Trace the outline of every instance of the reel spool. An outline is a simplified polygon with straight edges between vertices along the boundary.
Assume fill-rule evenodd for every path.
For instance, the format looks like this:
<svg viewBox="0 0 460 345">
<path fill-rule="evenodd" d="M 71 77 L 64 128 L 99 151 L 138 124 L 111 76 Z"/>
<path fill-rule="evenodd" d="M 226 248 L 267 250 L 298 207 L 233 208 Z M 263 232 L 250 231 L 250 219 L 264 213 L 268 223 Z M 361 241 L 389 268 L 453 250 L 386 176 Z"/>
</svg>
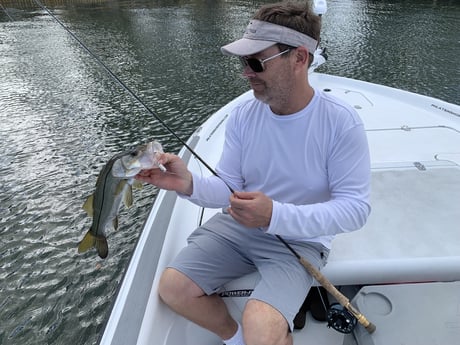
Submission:
<svg viewBox="0 0 460 345">
<path fill-rule="evenodd" d="M 341 333 L 348 334 L 353 331 L 357 324 L 357 320 L 348 310 L 338 303 L 333 303 L 330 307 L 327 314 L 327 326 Z"/>
</svg>

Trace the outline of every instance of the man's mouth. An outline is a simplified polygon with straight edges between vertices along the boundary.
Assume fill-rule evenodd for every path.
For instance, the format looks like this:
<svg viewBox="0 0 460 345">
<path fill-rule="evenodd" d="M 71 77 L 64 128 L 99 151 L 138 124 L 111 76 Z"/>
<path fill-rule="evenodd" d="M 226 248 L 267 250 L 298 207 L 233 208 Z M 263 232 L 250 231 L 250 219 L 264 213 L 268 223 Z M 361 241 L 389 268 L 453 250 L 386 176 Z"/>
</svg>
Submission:
<svg viewBox="0 0 460 345">
<path fill-rule="evenodd" d="M 264 83 L 262 81 L 258 80 L 251 80 L 250 78 L 249 82 L 252 88 L 253 87 L 259 87 L 264 85 Z"/>
</svg>

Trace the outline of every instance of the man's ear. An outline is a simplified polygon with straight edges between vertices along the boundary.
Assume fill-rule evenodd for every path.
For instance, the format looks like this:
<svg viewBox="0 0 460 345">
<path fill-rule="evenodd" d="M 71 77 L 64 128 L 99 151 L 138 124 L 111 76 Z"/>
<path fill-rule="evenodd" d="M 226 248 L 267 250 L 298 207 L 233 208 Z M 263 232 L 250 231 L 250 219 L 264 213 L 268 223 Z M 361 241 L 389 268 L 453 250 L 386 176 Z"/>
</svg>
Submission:
<svg viewBox="0 0 460 345">
<path fill-rule="evenodd" d="M 308 66 L 309 62 L 309 55 L 308 50 L 304 47 L 298 47 L 295 52 L 296 60 L 297 63 L 303 66 Z"/>
</svg>

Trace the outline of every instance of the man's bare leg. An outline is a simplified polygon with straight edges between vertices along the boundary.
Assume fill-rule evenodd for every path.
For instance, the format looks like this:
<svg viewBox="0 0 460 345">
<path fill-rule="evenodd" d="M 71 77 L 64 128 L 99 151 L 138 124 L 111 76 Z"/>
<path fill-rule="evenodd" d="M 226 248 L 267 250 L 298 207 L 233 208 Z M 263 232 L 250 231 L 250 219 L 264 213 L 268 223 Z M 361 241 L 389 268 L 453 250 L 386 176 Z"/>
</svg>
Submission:
<svg viewBox="0 0 460 345">
<path fill-rule="evenodd" d="M 161 298 L 172 310 L 200 326 L 209 330 L 217 335 L 222 339 L 229 339 L 235 334 L 238 328 L 238 324 L 231 316 L 222 298 L 217 295 L 206 295 L 201 288 L 185 275 L 174 269 L 168 267 L 162 275 L 159 286 L 159 294 Z"/>
<path fill-rule="evenodd" d="M 174 269 L 167 268 L 160 279 L 159 293 L 161 298 L 171 309 L 191 321 L 209 330 L 223 339 L 229 339 L 237 332 L 238 324 L 231 316 L 222 298 L 216 295 L 207 296 L 195 283 L 182 273 Z M 256 300 L 248 300 L 243 315 L 243 329 L 246 345 L 293 345 L 292 337 L 288 330 L 288 323 L 279 311 L 266 303 Z"/>
</svg>

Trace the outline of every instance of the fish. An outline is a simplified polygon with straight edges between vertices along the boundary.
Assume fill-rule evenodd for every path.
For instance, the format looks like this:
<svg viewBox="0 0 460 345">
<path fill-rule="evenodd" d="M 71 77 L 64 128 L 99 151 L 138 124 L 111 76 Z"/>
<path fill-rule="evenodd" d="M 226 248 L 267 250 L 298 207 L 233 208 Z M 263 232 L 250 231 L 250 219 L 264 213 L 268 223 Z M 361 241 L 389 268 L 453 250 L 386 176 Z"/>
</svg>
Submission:
<svg viewBox="0 0 460 345">
<path fill-rule="evenodd" d="M 98 176 L 94 193 L 88 197 L 82 207 L 92 219 L 92 225 L 81 241 L 78 245 L 78 252 L 81 253 L 85 252 L 92 248 L 95 248 L 100 258 L 105 259 L 108 255 L 108 244 L 106 234 L 107 229 L 118 229 L 118 215 L 122 201 L 128 209 L 133 203 L 132 188 L 142 188 L 142 183 L 134 179 L 135 175 L 144 169 L 161 168 L 159 169 L 166 170 L 157 160 L 157 154 L 164 152 L 161 145 L 158 141 L 153 141 L 124 152 L 116 154 L 110 158 L 101 170 Z"/>
</svg>

